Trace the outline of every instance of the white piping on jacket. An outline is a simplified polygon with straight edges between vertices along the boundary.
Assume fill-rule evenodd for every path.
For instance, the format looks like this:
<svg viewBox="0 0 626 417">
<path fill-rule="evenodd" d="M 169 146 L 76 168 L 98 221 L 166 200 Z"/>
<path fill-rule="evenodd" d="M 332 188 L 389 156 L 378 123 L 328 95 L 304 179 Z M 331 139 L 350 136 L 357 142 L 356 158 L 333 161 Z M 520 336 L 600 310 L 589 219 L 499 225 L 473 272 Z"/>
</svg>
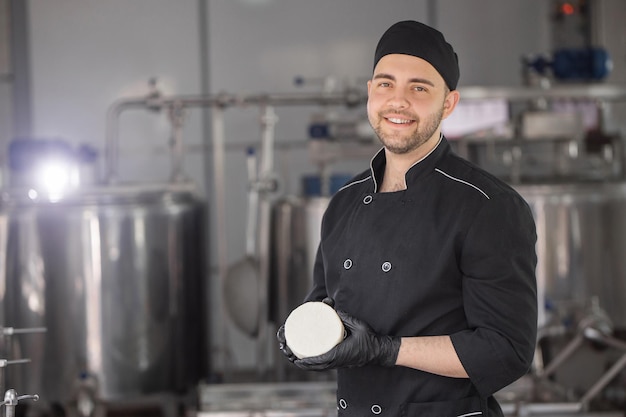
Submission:
<svg viewBox="0 0 626 417">
<path fill-rule="evenodd" d="M 339 189 L 338 188 L 337 193 L 353 185 L 354 185 L 367 181 L 373 177 L 371 175 L 367 177 L 360 180 L 349 183 L 343 186 Z"/>
<path fill-rule="evenodd" d="M 425 159 L 432 153 L 435 151 L 442 141 L 443 137 L 443 134 L 441 133 L 438 141 L 436 145 L 425 155 L 420 159 L 414 163 L 409 167 L 409 170 L 416 165 Z"/>
<path fill-rule="evenodd" d="M 373 179 L 374 185 L 374 193 L 378 193 L 378 184 L 374 175 L 373 164 L 373 162 L 377 155 L 384 151 L 384 147 L 378 150 L 370 159 L 369 165 L 370 171 L 372 174 L 369 178 Z"/>
<path fill-rule="evenodd" d="M 471 416 L 482 415 L 482 411 L 477 411 L 479 412 L 474 412 L 463 414 L 456 417 L 467 417 Z"/>
<path fill-rule="evenodd" d="M 440 169 L 435 167 L 435 171 L 455 181 L 462 183 L 471 187 L 475 189 L 481 193 L 488 199 L 490 199 L 490 197 L 482 190 L 478 187 L 468 182 L 456 177 L 454 177 L 444 172 Z"/>
</svg>

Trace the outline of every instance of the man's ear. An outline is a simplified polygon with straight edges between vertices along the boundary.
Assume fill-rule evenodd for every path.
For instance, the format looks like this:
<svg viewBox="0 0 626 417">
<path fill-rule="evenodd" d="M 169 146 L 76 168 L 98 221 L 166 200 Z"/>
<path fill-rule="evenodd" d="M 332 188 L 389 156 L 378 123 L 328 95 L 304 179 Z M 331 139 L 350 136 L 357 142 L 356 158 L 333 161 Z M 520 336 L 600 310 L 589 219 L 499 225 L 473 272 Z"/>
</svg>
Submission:
<svg viewBox="0 0 626 417">
<path fill-rule="evenodd" d="M 443 110 L 444 110 L 443 115 L 443 119 L 447 118 L 453 111 L 458 103 L 460 98 L 460 94 L 457 90 L 453 90 L 448 93 L 444 101 Z"/>
</svg>

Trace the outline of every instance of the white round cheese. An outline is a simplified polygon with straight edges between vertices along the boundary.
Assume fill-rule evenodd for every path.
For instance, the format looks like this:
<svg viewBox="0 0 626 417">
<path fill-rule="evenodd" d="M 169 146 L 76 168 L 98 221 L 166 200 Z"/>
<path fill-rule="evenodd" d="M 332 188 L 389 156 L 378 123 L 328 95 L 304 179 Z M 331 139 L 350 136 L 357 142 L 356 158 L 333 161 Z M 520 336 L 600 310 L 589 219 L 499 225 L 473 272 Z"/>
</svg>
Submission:
<svg viewBox="0 0 626 417">
<path fill-rule="evenodd" d="M 320 355 L 326 353 L 343 340 L 344 336 L 344 327 L 341 320 L 333 308 L 322 302 L 306 302 L 292 311 L 285 321 L 285 337 L 287 345 L 296 356 L 301 359 Z"/>
</svg>

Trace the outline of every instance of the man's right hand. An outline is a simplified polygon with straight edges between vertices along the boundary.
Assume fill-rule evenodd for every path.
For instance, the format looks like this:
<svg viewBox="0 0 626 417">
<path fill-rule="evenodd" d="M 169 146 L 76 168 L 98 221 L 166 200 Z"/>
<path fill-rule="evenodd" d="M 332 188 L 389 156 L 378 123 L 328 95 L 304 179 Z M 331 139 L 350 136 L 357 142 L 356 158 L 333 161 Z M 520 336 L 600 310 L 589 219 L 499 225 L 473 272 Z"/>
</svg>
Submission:
<svg viewBox="0 0 626 417">
<path fill-rule="evenodd" d="M 283 324 L 278 330 L 277 335 L 277 339 L 279 343 L 279 348 L 283 354 L 289 361 L 293 363 L 294 361 L 298 359 L 293 353 L 288 346 L 286 342 L 285 333 L 285 327 Z"/>
</svg>

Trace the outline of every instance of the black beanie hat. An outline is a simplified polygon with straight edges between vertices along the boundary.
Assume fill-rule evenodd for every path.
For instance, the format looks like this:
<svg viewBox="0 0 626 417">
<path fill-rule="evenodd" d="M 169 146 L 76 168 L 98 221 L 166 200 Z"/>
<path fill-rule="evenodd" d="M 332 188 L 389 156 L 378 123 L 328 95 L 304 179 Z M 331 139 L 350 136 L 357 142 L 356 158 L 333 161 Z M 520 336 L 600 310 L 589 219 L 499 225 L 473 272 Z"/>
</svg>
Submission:
<svg viewBox="0 0 626 417">
<path fill-rule="evenodd" d="M 422 58 L 431 64 L 441 75 L 450 90 L 456 90 L 459 74 L 458 58 L 452 47 L 445 39 L 442 33 L 431 27 L 416 21 L 401 21 L 391 26 L 382 36 L 376 48 L 375 54 L 374 67 L 383 56 L 390 54 L 404 54 Z"/>
</svg>

